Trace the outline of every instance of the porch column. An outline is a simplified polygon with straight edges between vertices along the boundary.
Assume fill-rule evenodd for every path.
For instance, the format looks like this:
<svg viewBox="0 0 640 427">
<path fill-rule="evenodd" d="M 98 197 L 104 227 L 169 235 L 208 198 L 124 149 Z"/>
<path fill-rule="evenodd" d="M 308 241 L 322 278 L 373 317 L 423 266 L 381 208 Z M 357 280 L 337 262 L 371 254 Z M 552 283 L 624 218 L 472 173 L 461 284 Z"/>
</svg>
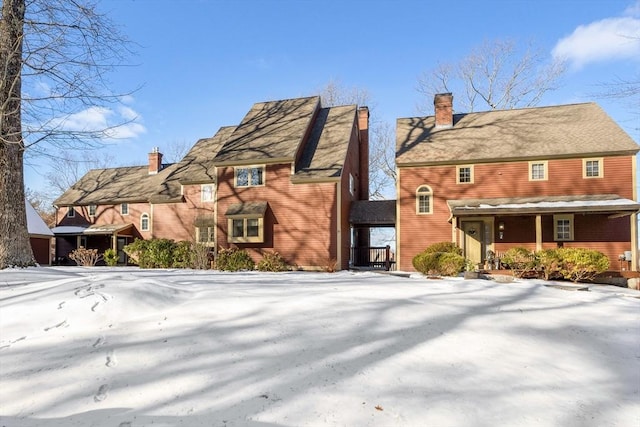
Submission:
<svg viewBox="0 0 640 427">
<path fill-rule="evenodd" d="M 536 217 L 535 221 L 536 231 L 536 251 L 538 251 L 542 250 L 542 219 L 540 214 L 537 214 Z"/>
<path fill-rule="evenodd" d="M 452 222 L 452 243 L 456 244 L 457 245 L 458 244 L 457 233 L 457 219 L 454 215 L 452 218 L 451 224 Z"/>
<path fill-rule="evenodd" d="M 111 248 L 117 253 L 117 232 L 113 234 L 111 240 L 112 240 L 111 244 Z"/>
</svg>

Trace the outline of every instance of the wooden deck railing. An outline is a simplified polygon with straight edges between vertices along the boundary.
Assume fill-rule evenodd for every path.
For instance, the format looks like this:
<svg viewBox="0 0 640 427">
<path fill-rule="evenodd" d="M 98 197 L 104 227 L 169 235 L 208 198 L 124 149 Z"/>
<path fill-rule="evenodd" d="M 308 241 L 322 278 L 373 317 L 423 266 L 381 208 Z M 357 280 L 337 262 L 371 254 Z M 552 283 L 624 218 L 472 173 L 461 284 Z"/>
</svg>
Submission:
<svg viewBox="0 0 640 427">
<path fill-rule="evenodd" d="M 353 267 L 360 268 L 369 268 L 390 271 L 395 269 L 395 263 L 394 256 L 389 245 L 383 247 L 352 247 L 351 249 L 350 262 Z"/>
</svg>

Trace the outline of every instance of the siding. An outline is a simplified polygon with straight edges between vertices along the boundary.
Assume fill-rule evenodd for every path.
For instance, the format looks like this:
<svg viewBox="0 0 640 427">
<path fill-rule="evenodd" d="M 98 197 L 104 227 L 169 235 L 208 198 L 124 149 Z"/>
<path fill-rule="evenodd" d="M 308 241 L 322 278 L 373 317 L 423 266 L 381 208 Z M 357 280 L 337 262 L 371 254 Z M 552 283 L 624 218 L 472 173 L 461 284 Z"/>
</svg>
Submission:
<svg viewBox="0 0 640 427">
<path fill-rule="evenodd" d="M 315 267 L 322 268 L 337 261 L 337 246 L 336 237 L 337 221 L 336 208 L 337 198 L 336 183 L 291 184 L 291 164 L 267 165 L 265 172 L 265 185 L 256 187 L 235 188 L 233 183 L 234 167 L 218 167 L 217 238 L 219 247 L 235 246 L 248 249 L 255 261 L 261 259 L 263 251 L 278 251 L 289 264 L 304 267 Z M 265 223 L 265 244 L 228 244 L 227 239 L 227 220 L 225 213 L 231 204 L 251 201 L 267 201 L 269 206 Z"/>
<path fill-rule="evenodd" d="M 547 160 L 548 179 L 544 181 L 529 181 L 529 161 L 480 164 L 474 166 L 474 182 L 470 184 L 456 184 L 456 165 L 421 167 L 404 167 L 398 169 L 398 191 L 399 229 L 397 241 L 399 252 L 399 269 L 413 271 L 412 258 L 432 243 L 452 240 L 451 225 L 448 221 L 451 214 L 445 200 L 510 197 L 519 197 L 603 194 L 617 194 L 622 197 L 635 200 L 633 185 L 633 156 L 604 157 L 604 178 L 582 178 L 582 158 Z M 629 217 L 612 220 L 605 215 L 575 215 L 576 241 L 570 244 L 582 247 L 599 248 L 612 259 L 617 260 L 618 253 L 623 246 L 630 250 L 630 226 Z M 494 228 L 495 251 L 503 251 L 515 245 L 535 248 L 535 223 L 532 217 L 522 218 L 512 217 L 501 218 L 505 223 L 505 232 L 503 240 L 498 239 L 498 229 Z M 429 185 L 433 191 L 433 215 L 416 215 L 415 192 L 420 185 Z M 558 245 L 553 240 L 553 227 L 552 216 L 544 216 L 543 221 L 543 246 Z"/>
</svg>

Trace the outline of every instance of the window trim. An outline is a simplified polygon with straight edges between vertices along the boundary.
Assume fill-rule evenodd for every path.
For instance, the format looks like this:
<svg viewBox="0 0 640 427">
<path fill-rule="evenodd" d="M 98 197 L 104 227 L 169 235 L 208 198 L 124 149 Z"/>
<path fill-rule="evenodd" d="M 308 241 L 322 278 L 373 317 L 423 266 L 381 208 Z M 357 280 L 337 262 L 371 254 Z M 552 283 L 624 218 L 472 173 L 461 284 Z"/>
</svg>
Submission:
<svg viewBox="0 0 640 427">
<path fill-rule="evenodd" d="M 528 170 L 528 180 L 531 181 L 548 181 L 549 176 L 548 171 L 548 161 L 544 160 L 541 160 L 537 161 L 529 161 L 528 164 L 529 165 Z M 533 166 L 535 165 L 542 165 L 543 167 L 544 177 L 542 178 L 534 178 L 533 173 Z"/>
<path fill-rule="evenodd" d="M 554 241 L 574 241 L 575 239 L 574 214 L 556 214 L 558 215 L 553 215 Z M 560 238 L 558 235 L 558 221 L 567 219 L 569 227 L 569 238 Z"/>
<path fill-rule="evenodd" d="M 241 188 L 258 187 L 265 186 L 266 178 L 266 169 L 265 165 L 248 165 L 244 166 L 234 166 L 234 188 Z M 238 186 L 238 170 L 242 170 L 246 168 L 248 175 L 248 181 L 247 185 Z M 252 175 L 251 173 L 252 169 L 262 169 L 262 182 L 259 184 L 252 184 Z"/>
<path fill-rule="evenodd" d="M 456 184 L 473 184 L 474 182 L 474 165 L 457 165 L 456 168 Z M 460 178 L 460 170 L 464 168 L 468 168 L 469 170 L 469 181 L 461 181 Z"/>
<path fill-rule="evenodd" d="M 129 215 L 129 208 L 128 203 L 121 203 L 120 206 L 120 211 L 121 215 Z"/>
<path fill-rule="evenodd" d="M 211 203 L 215 201 L 215 185 L 211 183 L 207 184 L 201 184 L 200 193 L 201 191 L 201 202 L 206 203 Z M 205 194 L 206 194 L 204 190 L 206 187 L 211 187 L 211 198 L 209 199 L 205 199 Z"/>
<path fill-rule="evenodd" d="M 433 191 L 429 185 L 420 185 L 416 190 L 416 215 L 428 215 L 433 214 Z M 420 206 L 420 196 L 424 196 L 428 197 L 429 205 L 429 210 L 425 212 L 421 211 Z M 426 189 L 427 191 L 422 193 L 426 193 L 421 195 L 421 189 Z"/>
<path fill-rule="evenodd" d="M 96 215 L 97 209 L 97 205 L 93 204 L 89 204 L 91 205 L 88 205 L 88 215 L 91 217 L 95 217 Z"/>
<path fill-rule="evenodd" d="M 264 243 L 264 220 L 263 216 L 251 215 L 239 215 L 227 218 L 227 227 L 228 225 L 227 239 L 228 243 Z M 258 236 L 247 236 L 248 222 L 249 219 L 258 219 Z M 243 220 L 243 236 L 233 236 L 233 220 Z"/>
<path fill-rule="evenodd" d="M 210 247 L 215 247 L 215 226 L 196 226 L 195 229 L 196 242 L 205 246 Z M 207 235 L 209 239 L 203 242 L 200 238 L 200 229 L 207 229 Z"/>
<path fill-rule="evenodd" d="M 603 158 L 586 158 L 582 159 L 582 170 L 584 179 L 595 179 L 604 177 L 604 163 Z M 587 162 L 598 161 L 598 175 L 588 176 L 587 173 Z"/>
<path fill-rule="evenodd" d="M 148 213 L 144 212 L 140 217 L 140 230 L 143 231 L 150 231 L 151 229 L 150 216 Z M 143 225 L 143 222 L 145 218 L 147 221 L 147 226 L 146 229 Z"/>
<path fill-rule="evenodd" d="M 66 217 L 69 218 L 75 218 L 75 206 L 69 206 L 67 212 Z"/>
</svg>

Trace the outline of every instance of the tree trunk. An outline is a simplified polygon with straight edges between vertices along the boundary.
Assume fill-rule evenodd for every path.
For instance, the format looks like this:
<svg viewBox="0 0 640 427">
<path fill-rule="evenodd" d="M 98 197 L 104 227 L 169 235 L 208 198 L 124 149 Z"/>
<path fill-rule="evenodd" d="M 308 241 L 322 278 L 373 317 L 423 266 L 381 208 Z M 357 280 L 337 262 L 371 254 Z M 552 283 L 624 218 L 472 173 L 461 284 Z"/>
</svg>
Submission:
<svg viewBox="0 0 640 427">
<path fill-rule="evenodd" d="M 25 201 L 23 167 L 24 143 L 22 138 L 21 115 L 21 80 L 23 35 L 25 7 L 25 0 L 3 0 L 2 17 L 0 21 L 0 178 L 0 269 L 15 266 L 22 267 L 35 264 L 28 233 Z"/>
</svg>

